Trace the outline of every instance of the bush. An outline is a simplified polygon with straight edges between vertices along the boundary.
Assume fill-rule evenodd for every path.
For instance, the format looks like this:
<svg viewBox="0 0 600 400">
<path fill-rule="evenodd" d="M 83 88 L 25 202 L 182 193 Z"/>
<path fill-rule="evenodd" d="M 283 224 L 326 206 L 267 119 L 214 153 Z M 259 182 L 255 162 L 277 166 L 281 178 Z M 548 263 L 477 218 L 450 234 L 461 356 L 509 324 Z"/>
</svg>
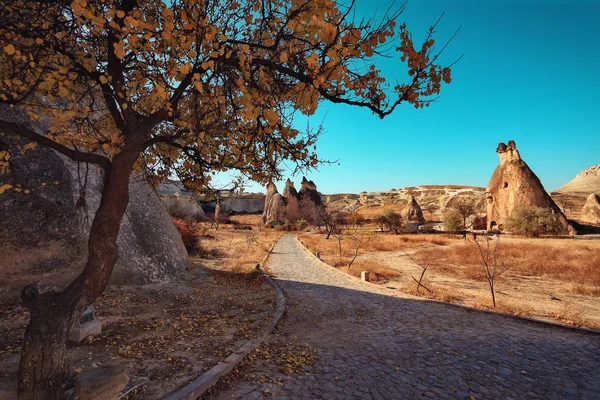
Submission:
<svg viewBox="0 0 600 400">
<path fill-rule="evenodd" d="M 523 207 L 514 211 L 506 221 L 505 226 L 505 230 L 512 232 L 510 233 L 521 234 L 530 237 L 536 237 L 542 234 L 559 234 L 564 232 L 565 228 L 559 223 L 557 218 L 550 209 L 537 207 Z"/>
<path fill-rule="evenodd" d="M 199 233 L 197 224 L 193 222 L 187 222 L 182 219 L 178 218 L 173 218 L 174 223 L 178 230 L 181 236 L 183 242 L 187 250 L 189 255 L 195 255 L 199 254 L 200 250 Z"/>
<path fill-rule="evenodd" d="M 443 224 L 446 231 L 453 232 L 457 232 L 463 230 L 463 219 L 461 215 L 457 211 L 453 210 L 450 210 L 443 214 Z"/>
</svg>

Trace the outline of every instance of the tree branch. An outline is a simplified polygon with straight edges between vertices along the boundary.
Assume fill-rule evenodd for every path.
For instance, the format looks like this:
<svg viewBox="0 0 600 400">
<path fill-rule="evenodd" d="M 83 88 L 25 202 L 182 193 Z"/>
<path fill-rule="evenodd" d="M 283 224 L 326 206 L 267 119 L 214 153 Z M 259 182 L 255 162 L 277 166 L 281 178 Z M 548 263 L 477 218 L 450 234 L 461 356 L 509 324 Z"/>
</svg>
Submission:
<svg viewBox="0 0 600 400">
<path fill-rule="evenodd" d="M 30 140 L 34 142 L 48 147 L 68 157 L 74 161 L 85 162 L 95 164 L 101 167 L 107 173 L 111 164 L 110 160 L 102 155 L 78 151 L 67 147 L 47 137 L 37 133 L 32 130 L 21 125 L 11 123 L 4 121 L 0 121 L 0 129 L 4 129 L 11 132 L 16 135 Z"/>
</svg>

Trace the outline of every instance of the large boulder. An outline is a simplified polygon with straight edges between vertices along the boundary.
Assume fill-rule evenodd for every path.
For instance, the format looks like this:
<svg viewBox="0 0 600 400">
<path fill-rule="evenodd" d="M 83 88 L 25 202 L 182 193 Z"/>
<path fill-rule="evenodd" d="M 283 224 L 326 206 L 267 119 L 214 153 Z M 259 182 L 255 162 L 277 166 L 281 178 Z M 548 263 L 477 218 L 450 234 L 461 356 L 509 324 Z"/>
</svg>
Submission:
<svg viewBox="0 0 600 400">
<path fill-rule="evenodd" d="M 500 143 L 496 150 L 500 159 L 500 163 L 493 173 L 486 190 L 487 210 L 487 228 L 503 230 L 505 221 L 514 211 L 524 207 L 536 207 L 549 209 L 556 219 L 565 230 L 573 231 L 565 216 L 545 190 L 539 179 L 522 159 L 514 141 L 510 140 L 508 144 Z"/>
<path fill-rule="evenodd" d="M 600 225 L 600 195 L 592 193 L 588 196 L 582 210 L 580 218 L 582 222 L 588 223 L 594 225 Z"/>
<path fill-rule="evenodd" d="M 103 180 L 101 171 L 95 166 L 74 162 L 53 150 L 39 145 L 27 151 L 21 151 L 29 142 L 8 132 L 0 132 L 0 147 L 10 154 L 9 168 L 0 177 L 0 186 L 5 188 L 0 196 L 0 267 L 0 281 L 7 280 L 14 282 L 26 281 L 47 275 L 71 278 L 81 271 L 87 257 L 87 240 L 90 226 L 100 202 Z M 130 201 L 118 235 L 119 258 L 110 282 L 143 284 L 168 282 L 180 276 L 187 268 L 188 256 L 180 236 L 164 206 L 145 180 L 138 176 L 132 176 L 129 187 Z M 32 123 L 25 116 L 1 109 L 0 116 L 4 121 L 24 123 L 42 135 L 47 128 L 40 123 Z M 81 193 L 85 186 L 85 196 Z"/>
</svg>

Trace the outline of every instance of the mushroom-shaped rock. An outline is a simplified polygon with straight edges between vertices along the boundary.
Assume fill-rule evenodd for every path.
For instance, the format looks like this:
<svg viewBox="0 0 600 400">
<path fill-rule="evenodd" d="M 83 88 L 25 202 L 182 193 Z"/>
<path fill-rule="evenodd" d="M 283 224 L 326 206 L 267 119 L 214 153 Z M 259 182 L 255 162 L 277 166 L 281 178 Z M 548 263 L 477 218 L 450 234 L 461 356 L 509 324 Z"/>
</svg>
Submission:
<svg viewBox="0 0 600 400">
<path fill-rule="evenodd" d="M 550 209 L 556 219 L 566 231 L 574 232 L 565 216 L 547 193 L 539 179 L 522 159 L 514 141 L 510 140 L 507 146 L 500 142 L 496 151 L 500 159 L 500 163 L 493 173 L 486 190 L 487 208 L 487 223 L 488 229 L 502 229 L 506 220 L 514 211 L 524 207 L 537 207 Z"/>
</svg>

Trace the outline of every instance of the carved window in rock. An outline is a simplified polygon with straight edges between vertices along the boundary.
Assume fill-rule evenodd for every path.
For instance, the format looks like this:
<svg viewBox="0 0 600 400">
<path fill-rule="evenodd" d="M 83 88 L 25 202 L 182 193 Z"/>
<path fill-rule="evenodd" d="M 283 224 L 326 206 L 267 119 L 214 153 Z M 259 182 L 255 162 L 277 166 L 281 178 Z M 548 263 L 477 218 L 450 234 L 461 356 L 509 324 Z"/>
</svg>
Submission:
<svg viewBox="0 0 600 400">
<path fill-rule="evenodd" d="M 508 188 L 508 182 L 504 182 L 503 188 Z"/>
</svg>

